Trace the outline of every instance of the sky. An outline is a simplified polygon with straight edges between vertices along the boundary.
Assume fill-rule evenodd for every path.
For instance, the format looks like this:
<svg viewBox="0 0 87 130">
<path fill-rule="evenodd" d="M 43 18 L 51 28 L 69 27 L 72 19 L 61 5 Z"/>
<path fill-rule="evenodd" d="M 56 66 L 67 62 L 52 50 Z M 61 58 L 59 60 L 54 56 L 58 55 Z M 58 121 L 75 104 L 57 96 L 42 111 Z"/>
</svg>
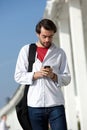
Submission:
<svg viewBox="0 0 87 130">
<path fill-rule="evenodd" d="M 46 0 L 0 0 L 0 108 L 1 108 L 6 104 L 7 100 L 8 99 L 12 97 L 19 85 L 14 81 L 14 77 L 15 67 L 17 59 L 18 54 L 22 46 L 23 46 L 26 44 L 28 44 L 33 43 L 37 41 L 37 39 L 35 31 L 35 27 L 38 21 L 42 19 L 43 17 L 46 4 Z"/>
</svg>

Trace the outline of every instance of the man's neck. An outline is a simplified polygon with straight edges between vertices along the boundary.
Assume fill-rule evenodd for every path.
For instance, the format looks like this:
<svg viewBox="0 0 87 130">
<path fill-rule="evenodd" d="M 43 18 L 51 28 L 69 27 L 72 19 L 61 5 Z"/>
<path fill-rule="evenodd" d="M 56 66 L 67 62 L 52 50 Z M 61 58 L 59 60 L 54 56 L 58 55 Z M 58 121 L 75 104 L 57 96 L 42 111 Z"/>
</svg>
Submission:
<svg viewBox="0 0 87 130">
<path fill-rule="evenodd" d="M 35 43 L 37 44 L 36 45 L 39 47 L 41 47 L 45 48 L 39 41 Z"/>
</svg>

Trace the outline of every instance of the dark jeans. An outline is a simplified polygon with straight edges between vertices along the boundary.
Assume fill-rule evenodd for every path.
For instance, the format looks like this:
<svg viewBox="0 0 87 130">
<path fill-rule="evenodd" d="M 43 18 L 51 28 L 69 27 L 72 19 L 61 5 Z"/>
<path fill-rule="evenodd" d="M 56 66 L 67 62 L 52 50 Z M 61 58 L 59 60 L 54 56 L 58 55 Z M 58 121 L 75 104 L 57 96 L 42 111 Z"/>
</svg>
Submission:
<svg viewBox="0 0 87 130">
<path fill-rule="evenodd" d="M 49 128 L 48 129 L 48 124 L 50 124 L 51 130 L 67 130 L 66 120 L 65 115 L 65 110 L 63 105 L 59 106 L 52 107 L 42 108 L 36 108 L 28 107 L 28 112 L 30 120 L 32 126 L 32 130 L 48 130 Z"/>
</svg>

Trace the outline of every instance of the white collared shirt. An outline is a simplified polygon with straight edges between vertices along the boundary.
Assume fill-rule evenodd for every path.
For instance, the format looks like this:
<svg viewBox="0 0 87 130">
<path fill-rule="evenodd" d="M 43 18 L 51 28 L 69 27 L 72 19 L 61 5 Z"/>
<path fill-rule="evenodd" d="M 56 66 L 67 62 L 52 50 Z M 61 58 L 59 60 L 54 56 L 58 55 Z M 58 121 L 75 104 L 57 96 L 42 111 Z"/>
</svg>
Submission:
<svg viewBox="0 0 87 130">
<path fill-rule="evenodd" d="M 1 120 L 0 125 L 0 130 L 8 130 L 8 128 L 7 128 L 5 120 Z"/>
<path fill-rule="evenodd" d="M 60 87 L 68 85 L 70 83 L 71 79 L 70 73 L 69 69 L 65 52 L 60 48 L 57 48 L 53 42 L 51 46 L 48 50 L 42 63 L 37 57 L 37 53 L 36 51 L 35 63 L 34 63 L 32 68 L 32 72 L 27 72 L 28 66 L 28 57 L 29 45 L 25 45 L 20 51 L 19 55 L 18 56 L 15 72 L 15 73 L 14 77 L 16 82 L 22 84 L 30 84 L 30 85 L 27 97 L 27 105 L 33 107 L 49 107 L 53 106 L 64 105 L 64 99 L 63 94 Z M 34 72 L 35 72 L 39 71 L 42 66 L 46 66 L 44 65 L 49 65 L 53 68 L 53 72 L 57 75 L 58 79 L 58 83 L 56 82 L 52 82 L 54 81 L 49 78 L 40 78 L 36 80 L 33 80 L 33 76 Z"/>
</svg>

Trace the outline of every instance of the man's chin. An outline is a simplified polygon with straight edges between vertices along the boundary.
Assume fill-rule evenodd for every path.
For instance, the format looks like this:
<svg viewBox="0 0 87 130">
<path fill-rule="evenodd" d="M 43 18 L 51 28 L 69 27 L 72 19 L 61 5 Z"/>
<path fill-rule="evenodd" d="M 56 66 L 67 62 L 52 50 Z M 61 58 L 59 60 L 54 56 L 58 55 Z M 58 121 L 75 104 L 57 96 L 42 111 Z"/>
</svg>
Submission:
<svg viewBox="0 0 87 130">
<path fill-rule="evenodd" d="M 44 43 L 40 42 L 43 47 L 45 48 L 49 48 L 51 45 L 51 43 Z"/>
<path fill-rule="evenodd" d="M 46 44 L 45 47 L 48 48 L 52 45 L 50 44 Z"/>
</svg>

